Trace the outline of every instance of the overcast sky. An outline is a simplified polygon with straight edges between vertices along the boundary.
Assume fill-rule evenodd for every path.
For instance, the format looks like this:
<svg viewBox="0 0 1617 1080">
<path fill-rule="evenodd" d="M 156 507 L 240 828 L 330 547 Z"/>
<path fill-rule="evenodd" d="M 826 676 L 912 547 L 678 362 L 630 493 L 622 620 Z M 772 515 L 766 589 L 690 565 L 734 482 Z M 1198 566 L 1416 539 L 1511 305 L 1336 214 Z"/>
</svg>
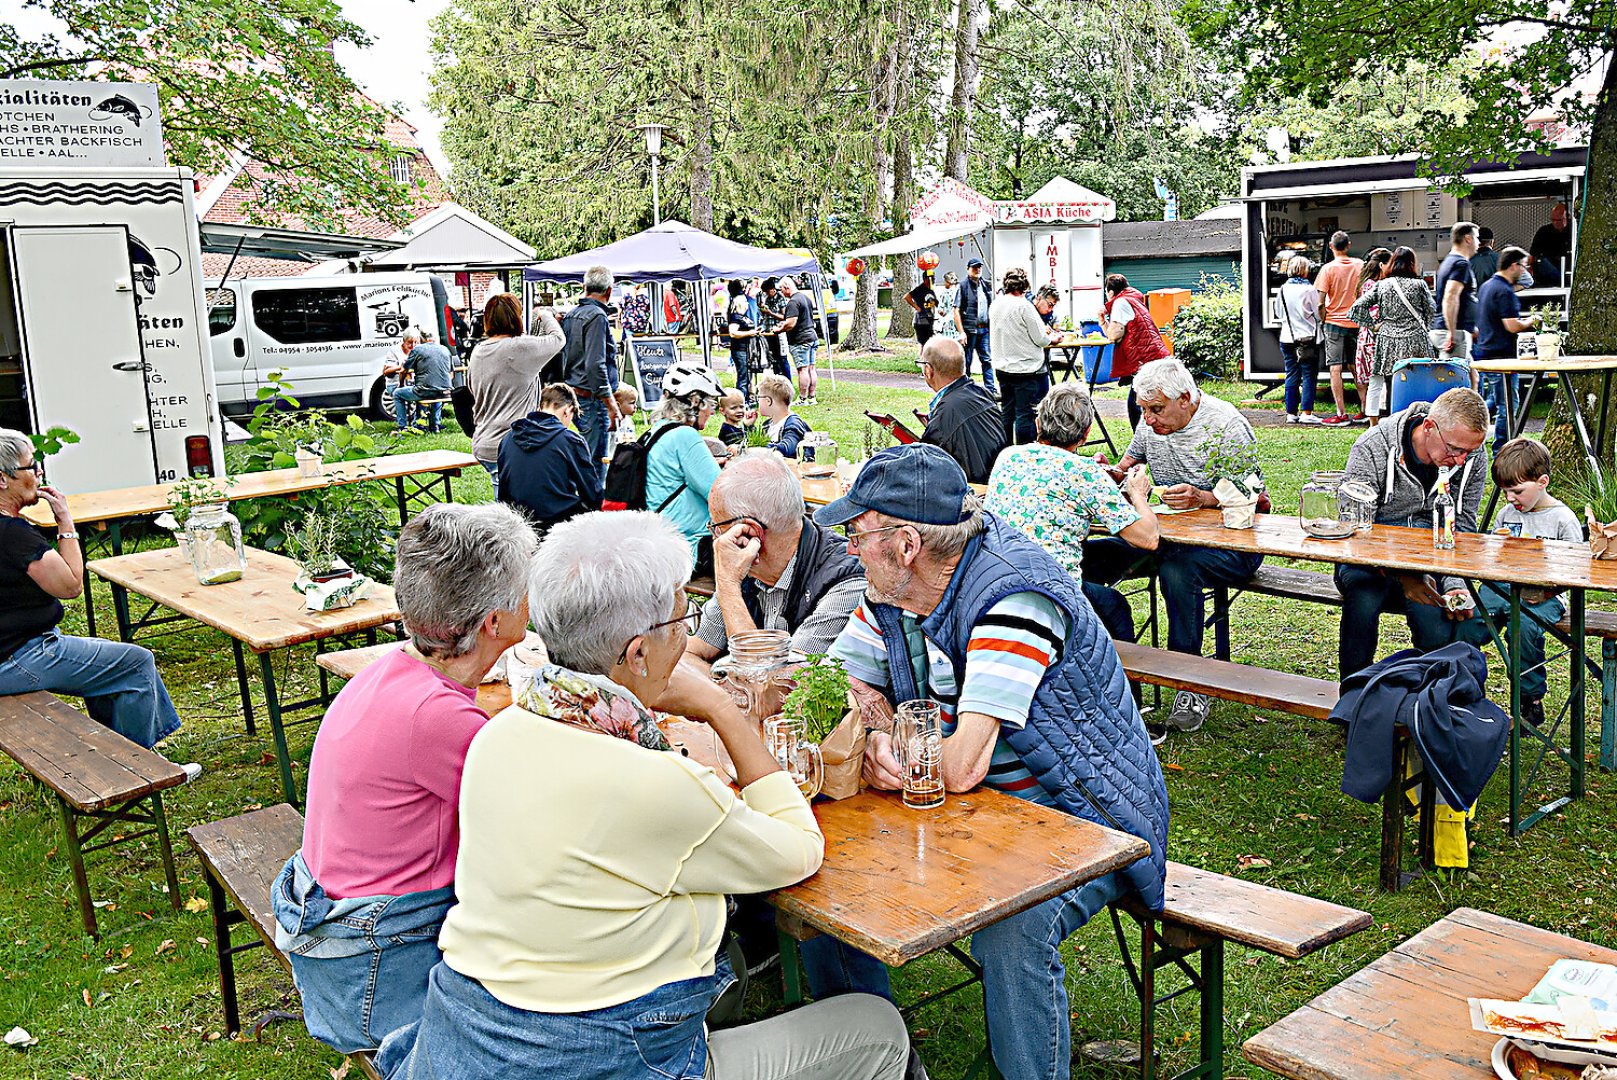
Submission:
<svg viewBox="0 0 1617 1080">
<path fill-rule="evenodd" d="M 419 129 L 419 137 L 441 171 L 445 166 L 437 137 L 442 124 L 426 108 L 431 66 L 429 20 L 448 5 L 449 0 L 339 0 L 347 17 L 368 32 L 374 43 L 368 50 L 339 49 L 338 58 L 359 85 L 380 102 L 400 105 L 405 118 Z M 15 24 L 25 37 L 49 32 L 54 21 L 34 9 L 24 9 L 22 0 L 0 0 L 0 19 Z"/>
</svg>

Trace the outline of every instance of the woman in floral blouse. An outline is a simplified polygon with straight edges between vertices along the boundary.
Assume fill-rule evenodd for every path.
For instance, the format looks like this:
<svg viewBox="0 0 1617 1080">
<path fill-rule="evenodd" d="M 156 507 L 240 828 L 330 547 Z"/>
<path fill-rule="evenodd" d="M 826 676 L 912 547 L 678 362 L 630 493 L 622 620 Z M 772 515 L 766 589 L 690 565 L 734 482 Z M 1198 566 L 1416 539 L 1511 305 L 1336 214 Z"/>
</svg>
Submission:
<svg viewBox="0 0 1617 1080">
<path fill-rule="evenodd" d="M 1159 540 L 1158 521 L 1147 500 L 1150 490 L 1149 474 L 1143 465 L 1132 470 L 1120 489 L 1098 462 L 1077 452 L 1086 441 L 1094 416 L 1093 404 L 1082 385 L 1071 381 L 1057 386 L 1046 395 L 1035 414 L 1038 442 L 1006 448 L 997 459 L 988 480 L 985 507 L 1003 521 L 1018 528 L 1042 546 L 1080 583 L 1099 617 L 1115 640 L 1134 641 L 1132 614 L 1126 600 L 1112 587 L 1082 580 L 1083 543 L 1096 524 L 1142 552 L 1156 550 Z"/>
<path fill-rule="evenodd" d="M 1432 361 L 1436 358 L 1428 331 L 1437 312 L 1431 289 L 1421 277 L 1418 258 L 1412 249 L 1401 246 L 1394 252 L 1385 276 L 1360 296 L 1349 311 L 1349 319 L 1374 333 L 1374 352 L 1371 364 L 1370 391 L 1364 404 L 1366 413 L 1374 416 L 1387 402 L 1377 397 L 1377 386 L 1386 391 L 1388 377 L 1398 368 L 1410 362 Z"/>
<path fill-rule="evenodd" d="M 1384 411 L 1387 402 L 1386 391 L 1386 377 L 1382 375 L 1379 387 L 1373 387 L 1374 333 L 1360 333 L 1357 339 L 1354 373 L 1355 383 L 1359 389 L 1362 404 L 1372 427 L 1378 423 L 1380 411 Z M 1384 275 L 1393 254 L 1383 246 L 1369 252 L 1365 258 L 1360 277 L 1360 296 L 1373 292 L 1377 283 Z M 1378 308 L 1373 304 L 1370 310 L 1372 321 L 1378 315 Z M 1375 403 L 1371 401 L 1372 394 L 1378 395 Z M 1372 404 L 1379 404 L 1380 409 L 1372 408 Z"/>
</svg>

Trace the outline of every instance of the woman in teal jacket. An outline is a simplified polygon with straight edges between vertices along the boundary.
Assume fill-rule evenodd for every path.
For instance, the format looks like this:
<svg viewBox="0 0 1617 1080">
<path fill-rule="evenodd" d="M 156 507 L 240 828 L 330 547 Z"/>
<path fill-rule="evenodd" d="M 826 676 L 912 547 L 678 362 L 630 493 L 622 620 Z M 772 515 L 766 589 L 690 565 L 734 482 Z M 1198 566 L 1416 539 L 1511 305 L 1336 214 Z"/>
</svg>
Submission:
<svg viewBox="0 0 1617 1080">
<path fill-rule="evenodd" d="M 647 457 L 646 507 L 668 518 L 690 542 L 696 561 L 695 576 L 712 575 L 712 539 L 708 532 L 708 493 L 720 470 L 701 433 L 716 407 L 723 391 L 713 374 L 699 361 L 687 359 L 668 368 L 662 384 L 663 399 L 652 412 L 650 434 L 671 426 L 675 429 L 657 438 Z"/>
</svg>

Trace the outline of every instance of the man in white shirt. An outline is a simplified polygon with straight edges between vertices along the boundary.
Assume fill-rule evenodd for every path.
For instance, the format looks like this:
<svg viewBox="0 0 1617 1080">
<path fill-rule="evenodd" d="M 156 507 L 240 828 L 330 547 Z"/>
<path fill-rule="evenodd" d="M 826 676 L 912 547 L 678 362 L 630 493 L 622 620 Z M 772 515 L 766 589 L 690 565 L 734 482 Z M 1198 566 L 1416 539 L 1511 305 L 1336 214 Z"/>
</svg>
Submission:
<svg viewBox="0 0 1617 1080">
<path fill-rule="evenodd" d="M 1055 290 L 1041 290 L 1039 297 L 1030 303 L 1027 294 L 1031 282 L 1026 270 L 1014 267 L 1005 274 L 1002 293 L 992 304 L 989 317 L 992 364 L 999 383 L 1002 415 L 1008 444 L 1030 443 L 1036 440 L 1035 410 L 1049 389 L 1049 373 L 1046 349 L 1061 338 L 1061 333 L 1045 324 L 1043 317 L 1055 308 Z"/>
</svg>

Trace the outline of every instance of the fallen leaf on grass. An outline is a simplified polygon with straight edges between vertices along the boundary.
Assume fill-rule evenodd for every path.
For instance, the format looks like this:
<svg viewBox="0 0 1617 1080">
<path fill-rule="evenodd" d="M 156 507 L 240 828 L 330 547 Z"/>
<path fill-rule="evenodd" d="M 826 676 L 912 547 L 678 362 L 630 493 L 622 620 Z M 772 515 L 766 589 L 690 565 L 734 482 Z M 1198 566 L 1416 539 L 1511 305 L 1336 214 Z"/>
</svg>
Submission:
<svg viewBox="0 0 1617 1080">
<path fill-rule="evenodd" d="M 166 952 L 174 950 L 177 947 L 175 941 L 171 939 L 164 939 L 157 948 L 154 955 L 161 955 Z"/>
<path fill-rule="evenodd" d="M 1273 863 L 1269 859 L 1253 855 L 1240 855 L 1237 861 L 1237 868 L 1241 870 L 1270 867 Z"/>
<path fill-rule="evenodd" d="M 193 896 L 185 901 L 183 906 L 187 912 L 195 914 L 205 912 L 208 908 L 208 901 L 200 897 Z"/>
<path fill-rule="evenodd" d="M 119 952 L 120 958 L 128 960 L 132 956 L 134 949 L 132 945 L 126 944 L 120 948 Z"/>
<path fill-rule="evenodd" d="M 90 991 L 86 988 L 81 991 L 82 1000 L 87 1008 L 93 1007 Z"/>
<path fill-rule="evenodd" d="M 340 1067 L 328 1069 L 332 1080 L 344 1080 L 348 1074 L 351 1066 L 352 1059 L 345 1058 Z"/>
<path fill-rule="evenodd" d="M 1175 763 L 1166 763 L 1163 767 L 1169 770 L 1179 772 L 1185 771 L 1183 766 Z"/>
</svg>

